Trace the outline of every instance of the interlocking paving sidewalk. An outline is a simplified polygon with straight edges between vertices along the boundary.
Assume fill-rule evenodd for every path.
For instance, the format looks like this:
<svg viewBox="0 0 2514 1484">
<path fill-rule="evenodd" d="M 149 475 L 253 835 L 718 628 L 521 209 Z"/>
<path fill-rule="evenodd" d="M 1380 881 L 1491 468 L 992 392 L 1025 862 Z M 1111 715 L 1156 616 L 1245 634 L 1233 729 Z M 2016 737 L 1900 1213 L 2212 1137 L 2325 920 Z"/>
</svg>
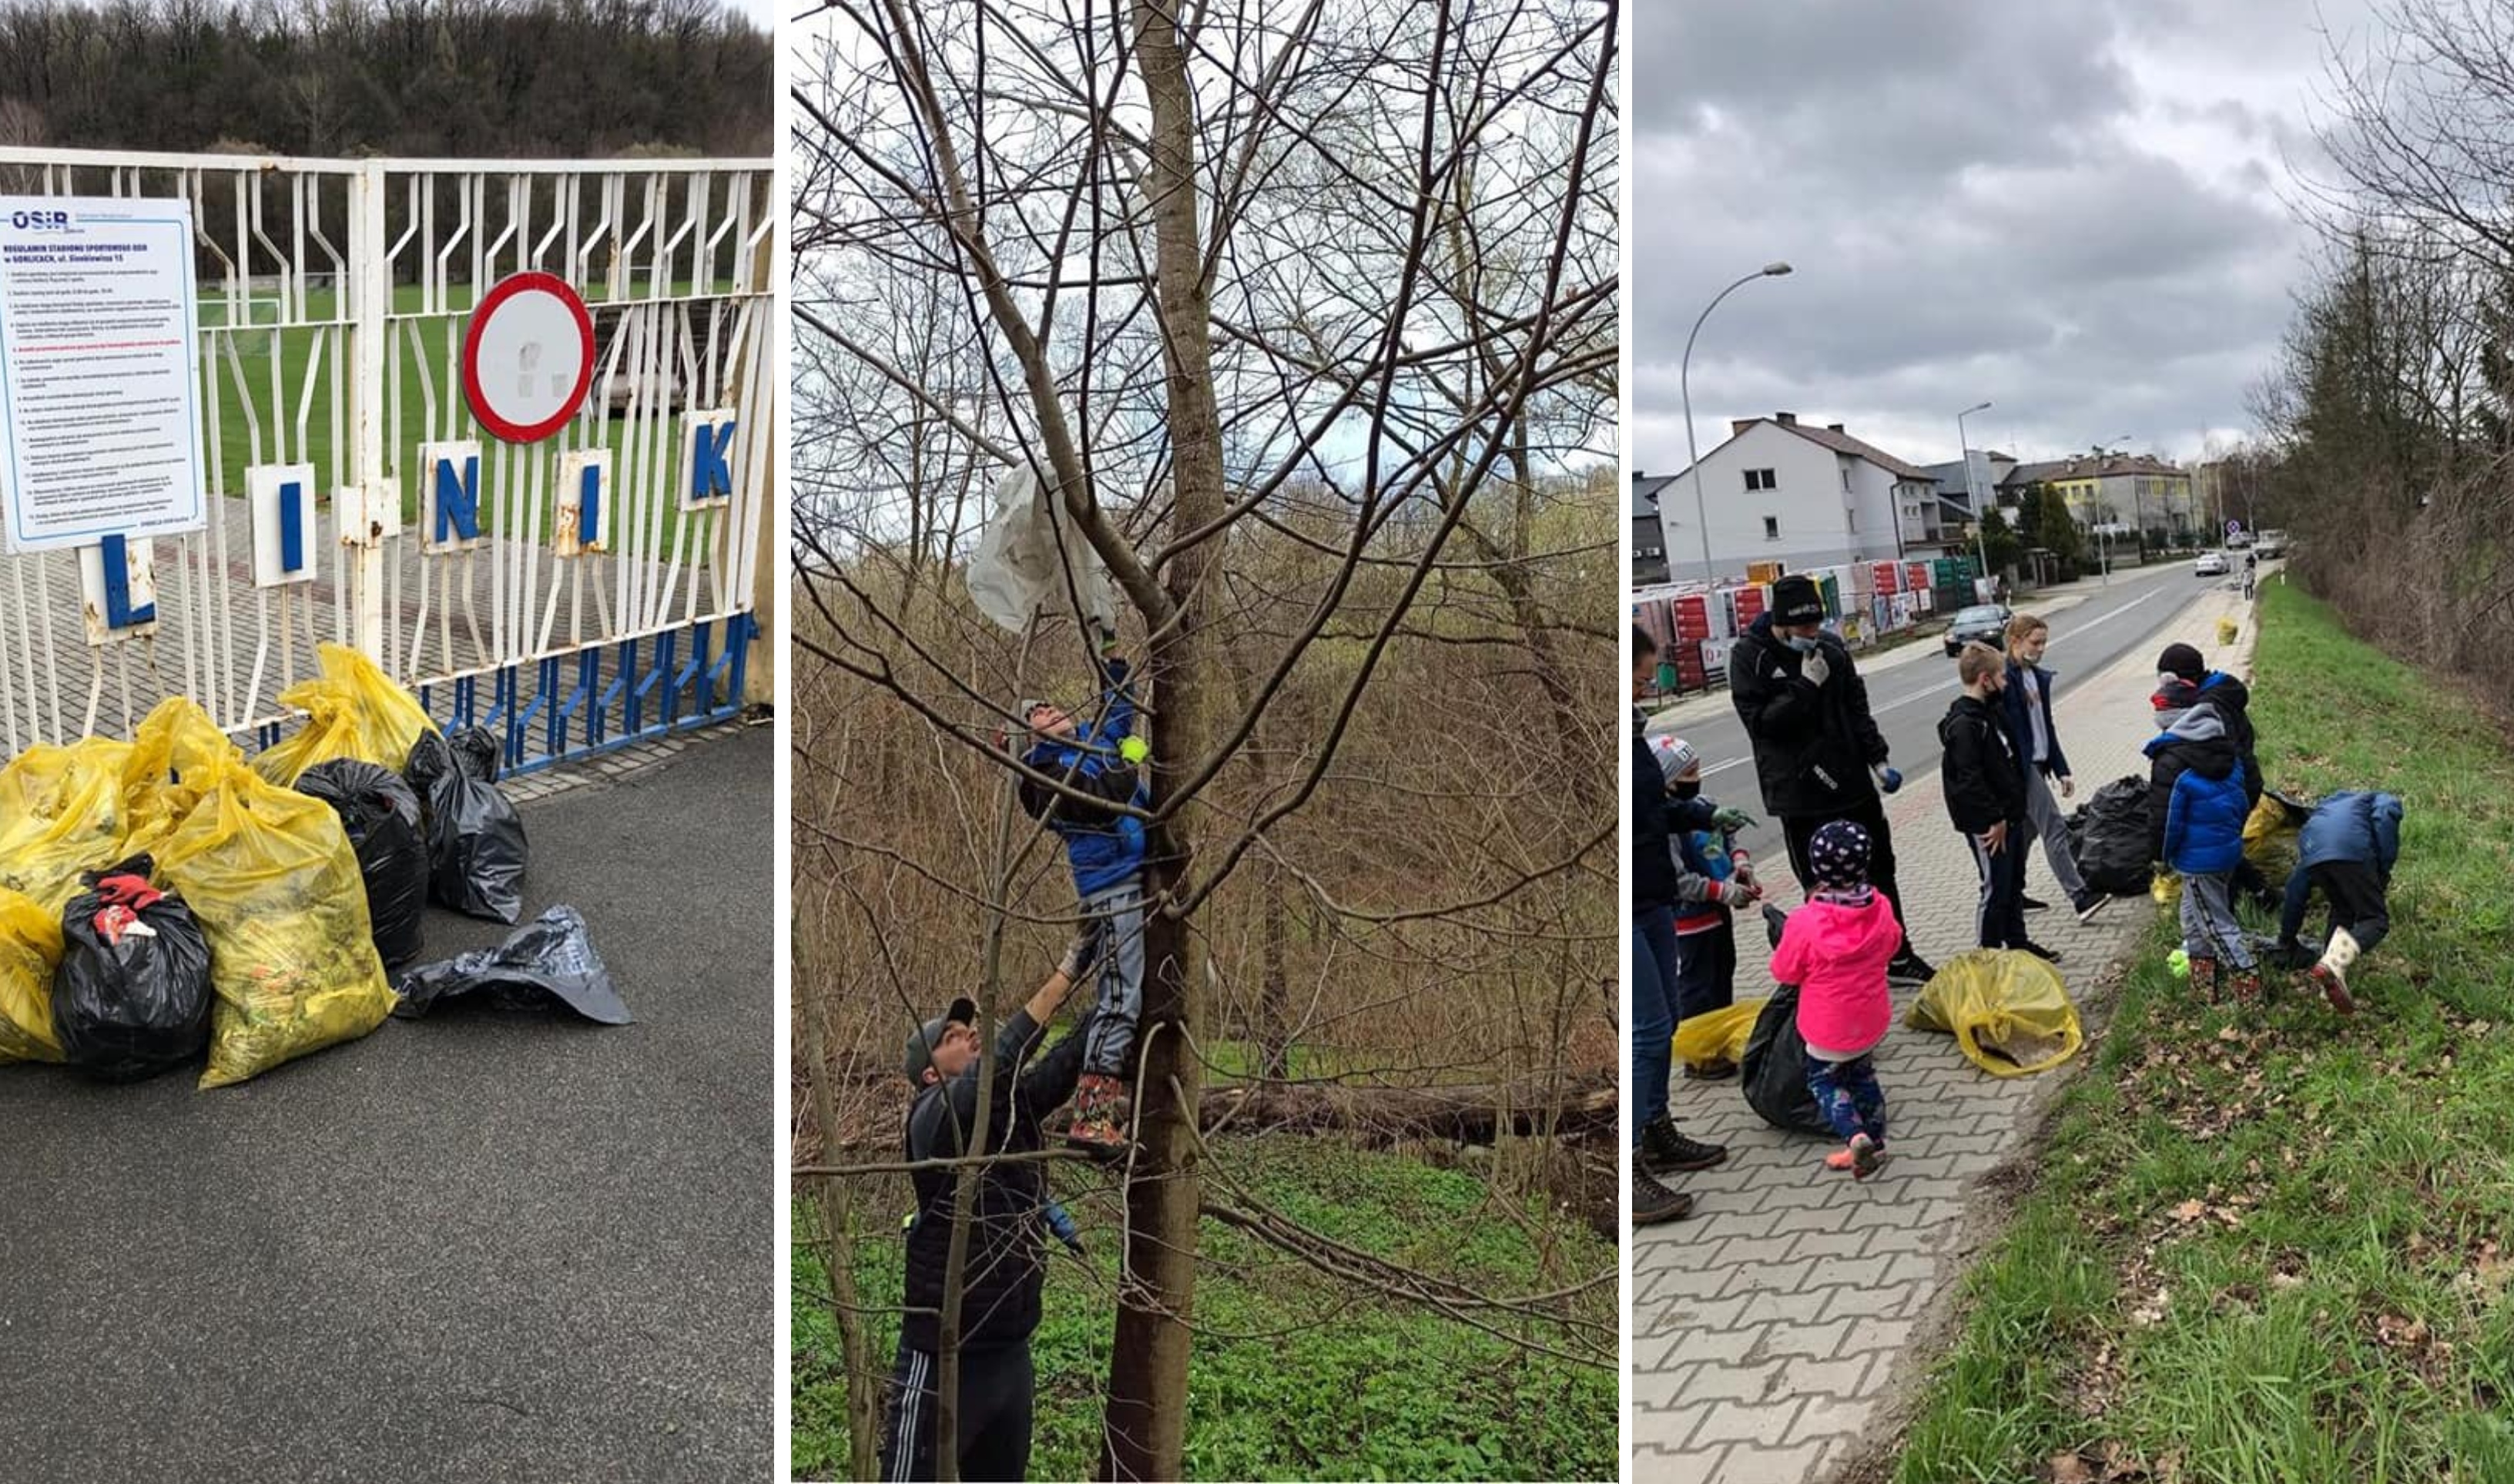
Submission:
<svg viewBox="0 0 2514 1484">
<path fill-rule="evenodd" d="M 1801 1484 L 1855 1456 L 1864 1432 L 1926 1361 L 1915 1348 L 1927 1318 L 1959 1280 L 1971 1252 L 1954 1247 L 1980 1180 L 2020 1146 L 2038 1102 L 2074 1070 L 1997 1079 L 1966 1063 L 1949 1036 L 1908 1029 L 1901 1019 L 1919 989 L 1895 987 L 1896 1022 L 1875 1057 L 1886 1102 L 1893 1158 L 1864 1184 L 1821 1165 L 1831 1143 L 1773 1130 L 1745 1104 L 1736 1083 L 1674 1082 L 1674 1111 L 1685 1133 L 1729 1146 L 1722 1168 L 1669 1182 L 1699 1199 L 1696 1217 L 1633 1235 L 1632 1475 L 1661 1484 Z M 1968 850 L 1948 822 L 1935 768 L 1887 800 L 1908 924 L 1924 956 L 1940 963 L 1972 943 L 1978 878 Z M 2074 808 L 2106 781 L 2147 769 L 2138 747 L 2152 733 L 2153 655 L 2142 645 L 2055 702 L 2055 721 L 2077 770 Z M 2060 951 L 2070 990 L 2082 1007 L 2156 911 L 2143 898 L 2118 901 L 2088 924 L 2076 921 L 2036 846 L 2031 847 L 2028 893 L 2053 905 L 2026 918 L 2036 940 Z M 2214 667 L 2249 674 L 2250 615 L 2236 593 L 2215 586 L 2176 616 L 2171 633 L 2199 646 Z M 1740 922 L 1739 998 L 1771 992 L 1760 921 Z M 2245 630 L 2231 649 L 2214 644 L 2218 617 L 2239 616 Z M 1785 862 L 1775 862 L 1776 899 L 1790 906 L 1799 899 Z"/>
</svg>

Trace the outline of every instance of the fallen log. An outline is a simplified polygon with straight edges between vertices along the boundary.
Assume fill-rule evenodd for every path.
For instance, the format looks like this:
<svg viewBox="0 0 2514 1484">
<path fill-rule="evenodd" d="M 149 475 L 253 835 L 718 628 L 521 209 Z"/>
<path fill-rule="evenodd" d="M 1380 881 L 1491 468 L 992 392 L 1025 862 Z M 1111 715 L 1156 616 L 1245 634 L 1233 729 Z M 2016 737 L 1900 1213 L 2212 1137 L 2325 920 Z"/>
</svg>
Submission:
<svg viewBox="0 0 2514 1484">
<path fill-rule="evenodd" d="M 1480 1144 L 1492 1143 L 1504 1129 L 1517 1137 L 1535 1137 L 1550 1129 L 1557 1137 L 1573 1138 L 1611 1133 L 1617 1126 L 1618 1095 L 1610 1072 L 1568 1078 L 1551 1088 L 1543 1082 L 1465 1084 L 1413 1088 L 1324 1083 L 1266 1083 L 1206 1089 L 1199 1103 L 1199 1126 L 1207 1131 L 1226 1126 L 1230 1132 L 1340 1133 L 1371 1142 L 1434 1139 Z"/>
</svg>

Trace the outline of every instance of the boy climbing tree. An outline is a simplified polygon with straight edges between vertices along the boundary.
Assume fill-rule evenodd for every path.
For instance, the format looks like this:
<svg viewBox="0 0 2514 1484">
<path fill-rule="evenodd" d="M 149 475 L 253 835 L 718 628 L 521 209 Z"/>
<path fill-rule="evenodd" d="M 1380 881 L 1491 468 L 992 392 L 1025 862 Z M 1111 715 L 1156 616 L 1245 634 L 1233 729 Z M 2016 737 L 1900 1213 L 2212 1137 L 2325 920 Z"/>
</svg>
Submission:
<svg viewBox="0 0 2514 1484">
<path fill-rule="evenodd" d="M 1090 723 L 1046 701 L 1027 702 L 1022 708 L 1032 736 L 1019 791 L 1024 809 L 1058 834 L 1065 844 L 1077 897 L 1083 954 L 1080 973 L 1094 983 L 1096 1000 L 1067 1142 L 1096 1153 L 1111 1153 L 1123 1145 L 1129 1059 L 1143 1003 L 1146 827 L 1138 813 L 1150 805 L 1149 782 L 1139 772 L 1150 745 L 1134 734 L 1136 707 L 1127 684 L 1128 664 L 1115 654 L 1115 632 L 1104 625 L 1099 628 L 1103 689 Z M 1033 774 L 1057 780 L 1051 787 Z"/>
</svg>

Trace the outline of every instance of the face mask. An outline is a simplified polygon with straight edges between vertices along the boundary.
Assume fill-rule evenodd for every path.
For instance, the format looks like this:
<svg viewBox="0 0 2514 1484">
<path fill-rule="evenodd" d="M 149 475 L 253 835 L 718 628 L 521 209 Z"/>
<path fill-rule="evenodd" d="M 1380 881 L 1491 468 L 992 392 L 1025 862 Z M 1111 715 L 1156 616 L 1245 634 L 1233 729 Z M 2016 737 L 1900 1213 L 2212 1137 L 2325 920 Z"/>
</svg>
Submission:
<svg viewBox="0 0 2514 1484">
<path fill-rule="evenodd" d="M 1681 800 L 1691 800 L 1699 795 L 1701 786 L 1699 781 L 1693 782 L 1680 782 L 1675 784 L 1673 790 L 1675 797 Z"/>
<path fill-rule="evenodd" d="M 1784 641 L 1789 648 L 1803 655 L 1815 653 L 1819 647 L 1819 640 L 1813 637 L 1786 636 Z"/>
</svg>

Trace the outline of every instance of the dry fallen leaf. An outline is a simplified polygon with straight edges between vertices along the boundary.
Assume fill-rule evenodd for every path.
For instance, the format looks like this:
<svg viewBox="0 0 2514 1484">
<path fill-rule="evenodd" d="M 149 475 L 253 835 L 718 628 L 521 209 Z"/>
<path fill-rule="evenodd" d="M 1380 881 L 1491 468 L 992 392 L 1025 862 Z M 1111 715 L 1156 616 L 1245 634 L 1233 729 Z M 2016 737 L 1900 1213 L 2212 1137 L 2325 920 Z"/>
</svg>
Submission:
<svg viewBox="0 0 2514 1484">
<path fill-rule="evenodd" d="M 2171 1213 L 2176 1220 L 2185 1223 L 2196 1221 L 2204 1214 L 2207 1208 L 2201 1200 L 2195 1198 L 2187 1200 L 2174 1207 Z"/>
<path fill-rule="evenodd" d="M 2048 1462 L 2050 1484 L 2094 1484 L 2094 1476 L 2081 1458 L 2075 1452 L 2053 1455 Z"/>
</svg>

